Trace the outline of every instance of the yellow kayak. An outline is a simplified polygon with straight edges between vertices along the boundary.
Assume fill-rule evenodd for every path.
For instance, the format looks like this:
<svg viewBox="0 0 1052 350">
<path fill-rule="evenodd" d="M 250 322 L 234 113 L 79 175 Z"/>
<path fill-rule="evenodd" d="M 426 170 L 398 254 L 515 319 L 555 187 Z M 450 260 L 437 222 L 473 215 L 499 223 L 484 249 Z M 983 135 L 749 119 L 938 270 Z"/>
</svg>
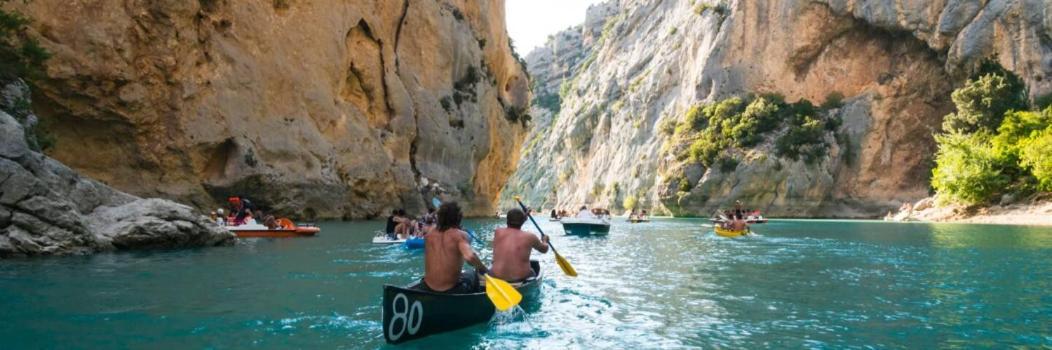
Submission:
<svg viewBox="0 0 1052 350">
<path fill-rule="evenodd" d="M 747 228 L 743 230 L 736 230 L 726 229 L 715 225 L 714 229 L 716 234 L 723 237 L 728 237 L 730 238 L 744 236 L 750 233 L 749 229 Z"/>
</svg>

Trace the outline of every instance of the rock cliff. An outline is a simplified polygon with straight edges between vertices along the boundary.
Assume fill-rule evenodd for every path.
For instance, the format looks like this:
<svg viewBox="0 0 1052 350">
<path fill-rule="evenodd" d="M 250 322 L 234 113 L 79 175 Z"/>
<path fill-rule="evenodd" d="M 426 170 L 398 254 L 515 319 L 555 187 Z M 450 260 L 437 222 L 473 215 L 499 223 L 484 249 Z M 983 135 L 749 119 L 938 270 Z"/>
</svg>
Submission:
<svg viewBox="0 0 1052 350">
<path fill-rule="evenodd" d="M 432 196 L 463 200 L 468 214 L 492 213 L 493 201 L 516 165 L 529 117 L 524 111 L 530 99 L 526 73 L 514 54 L 505 30 L 503 1 L 421 0 L 387 1 L 237 1 L 229 0 L 89 1 L 38 0 L 6 4 L 32 20 L 30 34 L 54 55 L 47 63 L 46 76 L 33 83 L 39 89 L 34 107 L 58 142 L 49 155 L 86 175 L 133 194 L 174 199 L 210 208 L 230 195 L 246 195 L 271 212 L 310 218 L 369 218 L 398 207 L 419 211 Z"/>
<path fill-rule="evenodd" d="M 37 122 L 36 116 L 26 110 L 23 102 L 28 100 L 28 88 L 23 82 L 5 85 L 0 103 L 0 258 L 20 256 L 81 254 L 105 250 L 210 246 L 233 243 L 234 235 L 228 231 L 220 228 L 187 206 L 160 199 L 143 199 L 117 191 L 95 181 L 84 178 L 62 164 L 33 150 L 36 141 L 34 135 L 25 133 Z"/>
<path fill-rule="evenodd" d="M 535 205 L 568 207 L 589 204 L 619 209 L 627 205 L 682 215 L 705 215 L 738 199 L 776 216 L 873 217 L 928 194 L 934 144 L 932 136 L 944 115 L 952 111 L 949 94 L 985 60 L 994 60 L 1026 80 L 1033 98 L 1052 92 L 1052 3 L 1045 1 L 925 1 L 880 0 L 756 1 L 624 1 L 611 1 L 590 10 L 588 23 L 553 36 L 548 44 L 527 56 L 536 85 L 534 110 L 543 109 L 554 113 L 536 113 L 538 126 L 528 135 L 519 169 L 510 180 L 504 194 L 523 194 Z M 700 136 L 676 130 L 690 119 L 690 112 L 736 97 L 749 101 L 762 95 L 783 97 L 787 105 L 823 104 L 801 120 L 829 120 L 829 128 L 812 134 L 824 152 L 809 160 L 783 156 L 780 140 L 796 131 L 789 121 L 775 120 L 767 134 L 753 144 L 715 147 L 719 166 L 696 159 L 706 150 L 695 146 Z M 562 40 L 592 36 L 601 27 L 593 44 L 582 44 L 571 60 L 562 59 Z M 542 97 L 554 94 L 558 100 L 542 104 Z M 746 106 L 730 104 L 739 114 Z M 702 134 L 715 126 L 699 125 Z"/>
</svg>

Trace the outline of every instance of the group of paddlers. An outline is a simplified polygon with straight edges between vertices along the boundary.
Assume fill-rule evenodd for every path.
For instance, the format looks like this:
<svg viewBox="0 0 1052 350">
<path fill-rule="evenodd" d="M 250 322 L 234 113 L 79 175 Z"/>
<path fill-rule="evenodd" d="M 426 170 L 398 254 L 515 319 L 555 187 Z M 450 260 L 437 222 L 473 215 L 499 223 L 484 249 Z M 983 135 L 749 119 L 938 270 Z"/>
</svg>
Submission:
<svg viewBox="0 0 1052 350">
<path fill-rule="evenodd" d="M 385 234 L 391 239 L 405 239 L 424 236 L 432 228 L 436 225 L 437 221 L 435 208 L 428 208 L 427 213 L 415 219 L 409 216 L 404 209 L 395 209 L 387 219 Z"/>
<path fill-rule="evenodd" d="M 487 267 L 470 244 L 471 236 L 460 227 L 463 215 L 457 202 L 447 202 L 440 205 L 437 212 L 435 225 L 428 227 L 423 236 L 425 243 L 425 273 L 422 281 L 416 288 L 432 292 L 456 294 L 472 293 L 480 291 L 479 275 L 486 274 L 511 283 L 521 282 L 535 275 L 530 265 L 530 255 L 534 249 L 545 254 L 549 249 L 547 235 L 542 238 L 535 234 L 520 230 L 528 217 L 521 209 L 512 209 L 506 213 L 507 227 L 496 229 L 492 243 L 493 255 L 492 267 Z M 475 271 L 462 273 L 461 268 L 465 262 L 473 266 Z"/>
<path fill-rule="evenodd" d="M 736 201 L 733 210 L 728 210 L 724 211 L 718 215 L 719 218 L 718 223 L 722 228 L 737 231 L 748 229 L 747 214 L 753 211 L 742 209 L 742 204 L 740 201 Z"/>
<path fill-rule="evenodd" d="M 611 215 L 609 210 L 598 208 L 594 208 L 590 209 L 586 206 L 581 206 L 575 215 L 571 215 L 571 211 L 567 210 L 562 210 L 552 209 L 549 216 L 553 219 L 559 219 L 568 217 L 585 218 L 609 218 Z"/>
<path fill-rule="evenodd" d="M 642 210 L 638 212 L 634 209 L 629 212 L 628 220 L 633 221 L 644 221 L 649 220 L 649 216 L 647 210 Z"/>
<path fill-rule="evenodd" d="M 229 207 L 227 211 L 222 208 L 210 212 L 210 220 L 220 226 L 231 226 L 256 225 L 259 223 L 255 218 L 262 218 L 263 225 L 270 229 L 279 229 L 284 227 L 278 218 L 271 215 L 265 215 L 262 210 L 253 205 L 249 199 L 238 196 L 228 198 Z"/>
</svg>

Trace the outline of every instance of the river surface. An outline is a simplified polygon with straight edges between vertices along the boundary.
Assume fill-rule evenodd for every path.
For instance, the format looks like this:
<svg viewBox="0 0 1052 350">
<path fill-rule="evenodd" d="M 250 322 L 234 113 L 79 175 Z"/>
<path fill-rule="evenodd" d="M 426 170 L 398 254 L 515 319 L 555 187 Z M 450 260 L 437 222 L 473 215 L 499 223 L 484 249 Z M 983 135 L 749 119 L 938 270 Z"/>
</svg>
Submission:
<svg viewBox="0 0 1052 350">
<path fill-rule="evenodd" d="M 565 237 L 557 223 L 541 222 L 558 249 L 577 268 L 579 278 L 562 276 L 550 255 L 539 256 L 547 275 L 536 301 L 526 317 L 503 315 L 486 324 L 403 344 L 396 348 L 547 348 L 925 348 L 1052 347 L 1052 228 L 943 224 L 900 224 L 848 221 L 776 221 L 754 228 L 760 235 L 739 239 L 718 238 L 698 219 L 660 219 L 644 224 L 629 224 L 618 218 L 608 237 Z M 69 348 L 247 348 L 270 349 L 307 348 L 383 348 L 380 307 L 382 284 L 406 284 L 422 275 L 423 255 L 397 246 L 373 245 L 371 239 L 381 222 L 323 222 L 321 235 L 313 238 L 241 240 L 236 246 L 188 250 L 101 254 L 93 256 L 0 261 L 0 349 Z M 471 220 L 466 223 L 488 241 L 498 220 Z"/>
</svg>

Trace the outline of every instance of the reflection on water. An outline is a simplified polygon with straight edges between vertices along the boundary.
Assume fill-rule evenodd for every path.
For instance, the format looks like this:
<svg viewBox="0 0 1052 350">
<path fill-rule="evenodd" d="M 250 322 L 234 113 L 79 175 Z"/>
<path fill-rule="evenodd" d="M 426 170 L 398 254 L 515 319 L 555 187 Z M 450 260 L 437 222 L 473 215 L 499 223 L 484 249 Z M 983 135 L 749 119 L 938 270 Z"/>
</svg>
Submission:
<svg viewBox="0 0 1052 350">
<path fill-rule="evenodd" d="M 579 273 L 579 278 L 564 277 L 550 255 L 541 257 L 546 276 L 538 296 L 523 304 L 525 314 L 511 312 L 498 315 L 492 322 L 400 346 L 406 348 L 607 347 L 611 348 L 708 347 L 744 348 L 855 347 L 955 347 L 1052 346 L 1052 230 L 1045 228 L 941 224 L 815 221 L 776 221 L 756 227 L 757 236 L 735 239 L 716 238 L 701 220 L 661 219 L 645 224 L 616 223 L 607 237 L 564 237 L 558 223 L 540 222 Z M 120 348 L 364 348 L 385 347 L 380 330 L 381 285 L 408 283 L 422 274 L 422 254 L 394 246 L 371 244 L 372 232 L 383 227 L 379 222 L 323 223 L 321 236 L 307 239 L 245 239 L 233 247 L 177 251 L 107 254 L 85 257 L 0 261 L 0 333 L 5 348 L 53 348 L 57 347 Z M 474 244 L 488 259 L 495 220 L 469 221 L 482 242 Z"/>
</svg>

